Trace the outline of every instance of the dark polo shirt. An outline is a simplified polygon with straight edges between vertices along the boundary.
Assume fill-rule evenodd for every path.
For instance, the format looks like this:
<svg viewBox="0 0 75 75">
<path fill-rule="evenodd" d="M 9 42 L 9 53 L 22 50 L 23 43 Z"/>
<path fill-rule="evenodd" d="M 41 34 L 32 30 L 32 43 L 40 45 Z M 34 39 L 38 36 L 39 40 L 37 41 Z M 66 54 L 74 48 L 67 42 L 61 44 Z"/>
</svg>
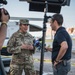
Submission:
<svg viewBox="0 0 75 75">
<path fill-rule="evenodd" d="M 67 51 L 63 57 L 60 59 L 67 60 L 71 59 L 71 55 L 72 47 L 72 41 L 69 34 L 68 33 L 65 29 L 64 27 L 60 27 L 56 32 L 55 36 L 54 37 L 53 45 L 52 56 L 52 61 L 53 63 L 55 59 L 56 59 L 59 52 L 61 46 L 59 45 L 64 41 L 66 41 L 68 45 L 68 47 Z"/>
</svg>

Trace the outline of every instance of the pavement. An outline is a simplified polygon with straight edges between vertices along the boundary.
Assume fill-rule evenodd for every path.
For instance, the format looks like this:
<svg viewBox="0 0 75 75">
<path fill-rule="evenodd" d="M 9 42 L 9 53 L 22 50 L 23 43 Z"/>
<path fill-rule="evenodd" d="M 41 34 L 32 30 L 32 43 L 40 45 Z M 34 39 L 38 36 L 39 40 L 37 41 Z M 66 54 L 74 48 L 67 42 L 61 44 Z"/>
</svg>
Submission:
<svg viewBox="0 0 75 75">
<path fill-rule="evenodd" d="M 43 67 L 43 75 L 53 75 L 52 65 L 51 58 L 51 53 L 49 52 L 44 52 L 44 56 Z M 34 66 L 35 70 L 39 72 L 40 70 L 40 57 L 41 59 L 40 55 L 41 57 L 41 52 L 40 51 L 36 51 L 34 55 L 33 54 L 34 60 Z M 67 74 L 70 75 L 75 75 L 75 53 L 72 53 L 71 66 L 71 71 Z M 5 70 L 8 71 L 9 71 L 9 67 L 5 67 Z M 24 71 L 22 75 L 25 75 Z M 38 73 L 38 75 L 39 75 L 39 74 Z"/>
<path fill-rule="evenodd" d="M 44 60 L 43 71 L 43 75 L 53 75 L 52 66 L 51 57 L 51 53 L 49 52 L 45 52 L 44 55 Z M 40 52 L 36 52 L 34 55 L 34 64 L 35 70 L 38 70 L 39 72 L 40 66 L 40 55 L 41 53 Z M 75 75 L 75 54 L 73 53 L 72 53 L 71 66 L 71 71 L 67 74 L 70 75 Z"/>
</svg>

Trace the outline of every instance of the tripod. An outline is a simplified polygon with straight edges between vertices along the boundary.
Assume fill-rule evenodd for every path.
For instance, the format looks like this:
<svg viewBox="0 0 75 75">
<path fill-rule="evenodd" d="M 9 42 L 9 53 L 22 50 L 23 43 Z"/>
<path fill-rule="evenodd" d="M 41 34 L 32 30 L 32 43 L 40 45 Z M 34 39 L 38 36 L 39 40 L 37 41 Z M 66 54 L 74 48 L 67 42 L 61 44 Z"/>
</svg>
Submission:
<svg viewBox="0 0 75 75">
<path fill-rule="evenodd" d="M 43 63 L 44 55 L 44 51 L 45 47 L 44 49 L 45 40 L 46 30 L 46 26 L 47 18 L 46 14 L 48 10 L 48 4 L 46 0 L 46 9 L 45 7 L 46 10 L 45 11 L 43 24 L 43 31 L 42 44 L 41 55 L 40 68 L 40 74 L 38 75 L 42 75 L 43 73 Z"/>
</svg>

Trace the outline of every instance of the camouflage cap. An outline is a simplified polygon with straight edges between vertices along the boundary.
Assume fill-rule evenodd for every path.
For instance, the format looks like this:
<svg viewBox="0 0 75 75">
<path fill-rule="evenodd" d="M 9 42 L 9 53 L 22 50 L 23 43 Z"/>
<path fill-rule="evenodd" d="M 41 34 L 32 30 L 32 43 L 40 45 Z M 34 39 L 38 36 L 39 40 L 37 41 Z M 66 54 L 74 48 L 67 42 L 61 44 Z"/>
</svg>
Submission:
<svg viewBox="0 0 75 75">
<path fill-rule="evenodd" d="M 21 19 L 20 22 L 22 24 L 28 24 L 29 26 L 29 20 L 25 19 Z"/>
</svg>

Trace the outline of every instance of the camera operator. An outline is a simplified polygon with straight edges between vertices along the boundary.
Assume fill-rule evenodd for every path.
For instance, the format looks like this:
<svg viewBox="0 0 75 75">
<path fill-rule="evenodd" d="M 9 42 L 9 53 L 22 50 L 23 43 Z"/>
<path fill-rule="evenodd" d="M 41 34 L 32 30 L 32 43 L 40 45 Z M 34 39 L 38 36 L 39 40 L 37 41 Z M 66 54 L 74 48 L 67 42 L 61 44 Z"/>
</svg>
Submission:
<svg viewBox="0 0 75 75">
<path fill-rule="evenodd" d="M 9 20 L 9 15 L 5 15 L 4 12 L 5 11 L 7 11 L 2 9 L 1 10 L 1 17 L 0 15 L 1 20 L 0 31 L 0 51 L 2 48 L 2 46 L 6 37 L 7 29 L 7 23 Z M 1 59 L 1 51 L 0 54 L 0 68 L 1 66 L 0 71 L 0 75 L 5 75 L 3 71 L 4 71 L 3 68 L 4 67 L 2 62 Z"/>
</svg>

